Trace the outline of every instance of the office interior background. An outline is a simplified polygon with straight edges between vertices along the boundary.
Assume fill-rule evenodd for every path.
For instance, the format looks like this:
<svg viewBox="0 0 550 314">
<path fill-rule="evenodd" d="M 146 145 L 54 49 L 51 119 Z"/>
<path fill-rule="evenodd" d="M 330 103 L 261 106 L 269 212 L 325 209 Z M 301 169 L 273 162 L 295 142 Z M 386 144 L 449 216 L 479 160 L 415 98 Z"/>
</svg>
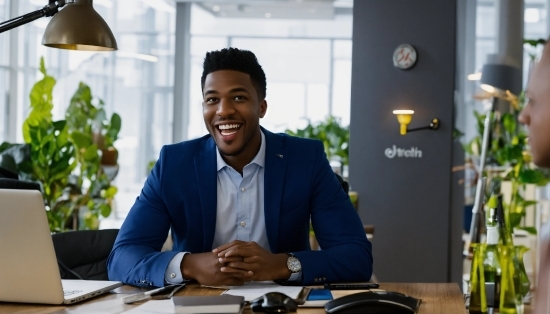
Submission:
<svg viewBox="0 0 550 314">
<path fill-rule="evenodd" d="M 266 73 L 268 112 L 261 124 L 268 129 L 277 132 L 304 127 L 309 122 L 320 122 L 330 115 L 338 117 L 343 125 L 349 125 L 352 105 L 352 60 L 354 19 L 362 18 L 354 13 L 354 0 L 266 1 L 242 0 L 229 1 L 119 0 L 94 0 L 93 5 L 113 31 L 120 49 L 115 52 L 87 52 L 52 49 L 41 45 L 41 39 L 49 18 L 43 18 L 0 35 L 0 141 L 23 142 L 21 127 L 29 111 L 29 93 L 32 85 L 42 77 L 38 70 L 40 57 L 44 57 L 47 71 L 58 80 L 54 92 L 54 119 L 61 119 L 80 81 L 90 85 L 93 95 L 104 100 L 108 113 L 116 112 L 122 116 L 122 128 L 116 146 L 119 151 L 120 170 L 115 183 L 119 189 L 116 199 L 116 210 L 101 222 L 101 227 L 119 227 L 140 191 L 148 171 L 148 162 L 156 160 L 163 145 L 207 134 L 202 118 L 200 77 L 202 72 L 202 62 L 206 52 L 227 47 L 234 47 L 254 51 Z M 483 111 L 483 103 L 471 97 L 479 90 L 479 82 L 467 80 L 466 75 L 480 70 L 490 54 L 496 52 L 498 33 L 498 0 L 458 0 L 467 12 L 457 17 L 466 19 L 463 24 L 464 44 L 457 46 L 456 55 L 465 61 L 456 64 L 456 84 L 461 86 L 454 94 L 454 121 L 443 121 L 464 133 L 461 142 L 466 143 L 476 134 L 473 110 Z M 549 0 L 524 0 L 524 38 L 535 39 L 549 37 Z M 46 0 L 0 0 L 0 22 L 42 8 Z M 537 192 L 537 199 L 544 201 L 550 199 L 550 189 L 541 187 Z M 529 55 L 524 51 L 524 83 L 527 77 Z M 360 193 L 360 204 L 368 205 L 364 193 Z M 377 267 L 377 240 L 375 235 L 375 274 Z M 450 222 L 462 227 L 462 219 Z M 361 214 L 364 223 L 369 223 L 367 215 Z M 176 46 L 178 42 L 187 43 L 180 49 Z M 399 125 L 391 125 L 397 135 Z M 369 81 L 369 85 L 376 87 L 377 81 Z M 355 0 L 355 7 L 363 1 Z M 356 188 L 352 175 L 352 189 Z M 183 109 L 174 111 L 176 105 Z"/>
</svg>

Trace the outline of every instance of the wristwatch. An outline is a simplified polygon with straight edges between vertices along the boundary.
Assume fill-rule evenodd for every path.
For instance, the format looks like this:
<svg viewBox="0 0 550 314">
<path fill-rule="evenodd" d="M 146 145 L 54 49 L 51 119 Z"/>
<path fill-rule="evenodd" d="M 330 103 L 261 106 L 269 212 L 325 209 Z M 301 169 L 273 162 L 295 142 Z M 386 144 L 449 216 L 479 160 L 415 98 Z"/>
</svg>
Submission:
<svg viewBox="0 0 550 314">
<path fill-rule="evenodd" d="M 288 270 L 292 273 L 296 273 L 301 272 L 302 269 L 301 264 L 298 258 L 293 255 L 295 254 L 289 253 L 285 253 L 288 255 L 287 264 Z"/>
</svg>

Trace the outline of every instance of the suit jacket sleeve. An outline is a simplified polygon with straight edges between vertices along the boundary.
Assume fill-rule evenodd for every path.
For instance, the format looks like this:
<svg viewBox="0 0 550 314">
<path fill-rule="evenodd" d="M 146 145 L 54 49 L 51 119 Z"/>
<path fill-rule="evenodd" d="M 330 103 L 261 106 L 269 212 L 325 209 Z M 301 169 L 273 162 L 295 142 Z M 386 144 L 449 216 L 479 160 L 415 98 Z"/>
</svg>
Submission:
<svg viewBox="0 0 550 314">
<path fill-rule="evenodd" d="M 148 177 L 140 194 L 124 222 L 121 228 L 111 253 L 107 261 L 109 279 L 118 281 L 137 286 L 165 286 L 164 273 L 171 259 L 178 253 L 177 251 L 161 252 L 162 245 L 166 240 L 171 223 L 167 209 L 162 197 L 162 186 L 161 186 L 165 154 L 165 147 L 161 151 L 159 159 Z"/>
<path fill-rule="evenodd" d="M 317 155 L 311 181 L 312 190 L 310 196 L 310 207 L 311 221 L 315 235 L 321 247 L 320 251 L 311 251 L 293 252 L 302 263 L 303 284 L 308 285 L 329 282 L 348 282 L 369 281 L 372 274 L 372 264 L 373 264 L 371 243 L 367 239 L 361 221 L 348 196 L 341 187 L 328 162 L 321 143 L 315 146 Z"/>
</svg>

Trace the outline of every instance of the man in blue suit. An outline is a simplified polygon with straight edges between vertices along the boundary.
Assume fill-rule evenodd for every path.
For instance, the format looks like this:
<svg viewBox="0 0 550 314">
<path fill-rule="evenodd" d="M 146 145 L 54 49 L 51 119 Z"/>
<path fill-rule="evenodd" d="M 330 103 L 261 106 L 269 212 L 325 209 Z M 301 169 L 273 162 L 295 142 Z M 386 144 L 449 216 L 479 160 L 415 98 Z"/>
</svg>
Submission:
<svg viewBox="0 0 550 314">
<path fill-rule="evenodd" d="M 231 48 L 207 53 L 201 82 L 203 91 L 203 116 L 209 135 L 196 139 L 163 147 L 157 162 L 121 229 L 108 260 L 109 279 L 139 286 L 157 286 L 191 280 L 207 285 L 240 285 L 248 281 L 273 280 L 302 285 L 321 284 L 328 282 L 369 281 L 372 271 L 371 245 L 366 238 L 361 221 L 329 165 L 321 142 L 272 133 L 259 126 L 259 121 L 267 112 L 265 75 L 254 54 L 248 51 Z M 312 251 L 309 246 L 310 221 L 322 250 Z M 173 251 L 160 252 L 170 228 L 174 242 Z"/>
</svg>

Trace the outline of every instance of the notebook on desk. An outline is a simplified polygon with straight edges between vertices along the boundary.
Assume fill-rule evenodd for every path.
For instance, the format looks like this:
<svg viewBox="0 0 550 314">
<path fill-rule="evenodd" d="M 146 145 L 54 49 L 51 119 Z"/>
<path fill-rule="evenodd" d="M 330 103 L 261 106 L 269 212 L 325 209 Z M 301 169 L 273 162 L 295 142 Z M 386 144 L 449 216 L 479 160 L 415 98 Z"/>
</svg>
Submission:
<svg viewBox="0 0 550 314">
<path fill-rule="evenodd" d="M 20 190 L 0 189 L 0 301 L 7 302 L 54 304 L 71 304 L 105 293 L 122 285 L 122 282 L 106 281 L 68 280 L 61 280 L 55 252 L 48 224 L 42 195 L 39 191 L 31 190 Z"/>
</svg>

